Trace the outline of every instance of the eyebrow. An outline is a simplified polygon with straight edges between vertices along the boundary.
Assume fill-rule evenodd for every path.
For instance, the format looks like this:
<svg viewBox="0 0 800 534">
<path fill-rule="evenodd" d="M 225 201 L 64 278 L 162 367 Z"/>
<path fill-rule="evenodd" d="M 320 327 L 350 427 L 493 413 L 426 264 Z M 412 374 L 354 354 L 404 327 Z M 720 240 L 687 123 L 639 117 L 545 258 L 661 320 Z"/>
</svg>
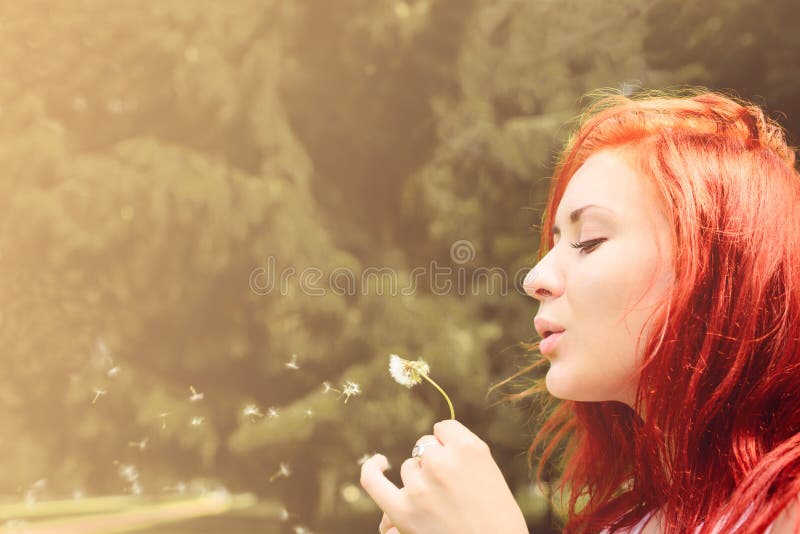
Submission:
<svg viewBox="0 0 800 534">
<path fill-rule="evenodd" d="M 597 208 L 605 210 L 609 212 L 614 213 L 611 209 L 602 206 L 591 204 L 587 204 L 572 211 L 569 216 L 570 223 L 573 224 L 577 222 L 580 218 L 585 210 L 589 208 Z M 557 225 L 553 225 L 551 231 L 553 236 L 560 235 L 561 231 Z"/>
</svg>

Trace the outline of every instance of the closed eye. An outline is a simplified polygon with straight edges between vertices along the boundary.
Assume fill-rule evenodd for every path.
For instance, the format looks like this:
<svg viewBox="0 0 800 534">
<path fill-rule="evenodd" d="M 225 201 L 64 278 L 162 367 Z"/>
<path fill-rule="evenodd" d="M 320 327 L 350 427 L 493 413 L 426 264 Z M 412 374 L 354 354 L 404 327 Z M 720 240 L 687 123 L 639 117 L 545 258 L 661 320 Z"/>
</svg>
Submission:
<svg viewBox="0 0 800 534">
<path fill-rule="evenodd" d="M 599 244 L 607 240 L 607 238 L 598 238 L 580 242 L 574 242 L 569 244 L 574 248 L 580 249 L 581 253 L 587 254 L 594 250 Z"/>
</svg>

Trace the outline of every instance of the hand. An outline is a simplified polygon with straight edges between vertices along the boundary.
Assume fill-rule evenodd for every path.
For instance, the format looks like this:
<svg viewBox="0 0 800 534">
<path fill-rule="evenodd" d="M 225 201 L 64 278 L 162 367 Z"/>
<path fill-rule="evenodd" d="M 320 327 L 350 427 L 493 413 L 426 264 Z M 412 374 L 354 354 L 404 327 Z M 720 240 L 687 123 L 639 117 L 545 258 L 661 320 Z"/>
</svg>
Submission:
<svg viewBox="0 0 800 534">
<path fill-rule="evenodd" d="M 488 445 L 458 421 L 446 420 L 433 425 L 434 436 L 423 436 L 418 442 L 428 443 L 420 462 L 410 457 L 402 464 L 400 473 L 404 488 L 398 488 L 382 474 L 388 467 L 387 457 L 377 454 L 363 463 L 361 473 L 361 485 L 383 511 L 384 515 L 379 528 L 382 534 L 397 534 L 396 530 L 403 534 L 484 534 L 488 532 L 507 534 L 528 534 L 523 515 L 491 454 Z"/>
</svg>

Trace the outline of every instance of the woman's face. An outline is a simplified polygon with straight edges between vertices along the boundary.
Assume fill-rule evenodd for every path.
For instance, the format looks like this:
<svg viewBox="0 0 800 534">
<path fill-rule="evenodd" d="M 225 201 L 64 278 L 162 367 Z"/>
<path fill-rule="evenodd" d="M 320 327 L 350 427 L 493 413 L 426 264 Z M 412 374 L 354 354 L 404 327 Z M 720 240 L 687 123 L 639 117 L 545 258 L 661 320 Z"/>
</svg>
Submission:
<svg viewBox="0 0 800 534">
<path fill-rule="evenodd" d="M 673 283 L 671 225 L 660 209 L 653 186 L 633 170 L 620 151 L 604 150 L 592 155 L 576 172 L 568 184 L 555 216 L 554 246 L 527 275 L 524 284 L 526 292 L 540 302 L 535 322 L 541 336 L 547 330 L 563 330 L 554 343 L 543 341 L 541 351 L 551 361 L 545 382 L 549 392 L 559 398 L 580 401 L 621 401 L 633 407 L 638 380 L 637 367 L 641 362 L 644 343 L 637 349 L 637 340 L 649 316 Z M 577 242 L 587 245 L 582 250 L 571 245 Z"/>
</svg>

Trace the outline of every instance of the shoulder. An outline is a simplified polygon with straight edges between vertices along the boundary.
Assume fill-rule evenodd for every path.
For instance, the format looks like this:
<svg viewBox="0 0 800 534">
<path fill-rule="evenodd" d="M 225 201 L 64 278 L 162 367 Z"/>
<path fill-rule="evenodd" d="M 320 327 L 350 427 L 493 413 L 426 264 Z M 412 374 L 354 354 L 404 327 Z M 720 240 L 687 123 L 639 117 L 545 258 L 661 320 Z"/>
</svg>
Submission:
<svg viewBox="0 0 800 534">
<path fill-rule="evenodd" d="M 784 509 L 775 520 L 767 531 L 767 534 L 796 534 L 800 529 L 800 494 L 798 494 Z"/>
</svg>

